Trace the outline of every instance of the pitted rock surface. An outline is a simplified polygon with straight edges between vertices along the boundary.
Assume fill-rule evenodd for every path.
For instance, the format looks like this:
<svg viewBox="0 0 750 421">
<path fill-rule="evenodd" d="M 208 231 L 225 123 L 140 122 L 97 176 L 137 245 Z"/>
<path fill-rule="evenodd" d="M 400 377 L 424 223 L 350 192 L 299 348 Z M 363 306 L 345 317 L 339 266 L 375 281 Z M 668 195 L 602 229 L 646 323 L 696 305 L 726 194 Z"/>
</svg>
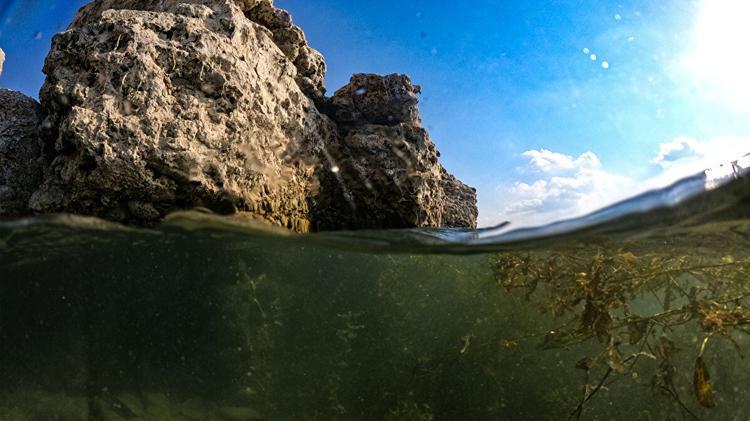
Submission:
<svg viewBox="0 0 750 421">
<path fill-rule="evenodd" d="M 421 87 L 413 84 L 407 75 L 393 74 L 386 76 L 371 74 L 354 74 L 347 85 L 336 91 L 331 101 L 333 117 L 342 127 L 368 124 L 387 125 L 394 125 L 405 123 L 417 126 L 421 124 L 418 108 L 418 95 L 421 91 Z"/>
<path fill-rule="evenodd" d="M 28 213 L 28 202 L 31 195 L 41 181 L 42 171 L 41 141 L 39 135 L 39 130 L 42 119 L 42 112 L 41 107 L 37 102 L 21 93 L 0 88 L 0 216 L 9 217 L 20 216 Z"/>
<path fill-rule="evenodd" d="M 447 227 L 470 228 L 476 228 L 478 216 L 477 197 L 477 193 L 475 189 L 463 183 L 450 174 L 441 165 L 441 180 L 445 201 L 443 205 L 443 211 L 441 225 Z"/>
<path fill-rule="evenodd" d="M 67 31 L 54 37 L 44 68 L 47 78 L 40 94 L 42 110 L 29 99 L 7 97 L 25 104 L 14 115 L 21 119 L 7 118 L 0 159 L 4 169 L 0 186 L 0 215 L 63 212 L 91 215 L 130 224 L 154 224 L 172 211 L 201 207 L 223 214 L 240 213 L 295 230 L 431 227 L 448 226 L 473 228 L 476 224 L 476 192 L 448 174 L 438 161 L 439 153 L 421 124 L 418 107 L 419 88 L 406 75 L 357 74 L 331 98 L 324 97 L 325 61 L 319 53 L 310 48 L 301 29 L 292 24 L 291 16 L 267 0 L 96 0 L 81 9 Z"/>
<path fill-rule="evenodd" d="M 343 222 L 348 229 L 368 229 L 447 226 L 452 227 L 475 228 L 477 216 L 476 193 L 449 174 L 439 163 L 439 153 L 426 130 L 422 128 L 418 108 L 418 98 L 421 88 L 412 84 L 408 76 L 395 74 L 384 76 L 369 74 L 358 74 L 353 76 L 349 84 L 338 90 L 333 97 L 329 111 L 338 125 L 342 143 L 333 153 L 340 173 L 326 183 L 329 193 L 338 190 L 338 194 L 328 194 L 328 199 L 335 198 L 326 205 L 330 215 L 337 216 L 328 222 L 324 217 L 319 218 L 323 229 L 332 229 Z"/>
<path fill-rule="evenodd" d="M 208 13 L 214 13 L 225 14 L 229 5 L 236 7 L 244 13 L 248 19 L 270 30 L 273 40 L 289 60 L 297 69 L 296 81 L 305 94 L 314 99 L 322 98 L 325 93 L 324 81 L 326 70 L 326 66 L 323 56 L 317 51 L 309 47 L 303 31 L 292 23 L 291 15 L 287 11 L 277 8 L 272 4 L 272 0 L 229 0 L 225 1 L 207 0 L 97 0 L 83 7 L 77 15 L 70 28 L 76 28 L 99 19 L 104 11 L 117 9 L 168 12 L 174 11 L 181 7 L 206 6 Z"/>
<path fill-rule="evenodd" d="M 46 80 L 40 98 L 48 113 L 47 125 L 54 128 L 46 146 L 52 158 L 46 168 L 44 185 L 35 193 L 30 206 L 39 213 L 63 211 L 102 216 L 123 222 L 156 220 L 176 209 L 203 206 L 220 213 L 243 211 L 276 224 L 306 232 L 309 226 L 309 201 L 313 196 L 316 152 L 325 141 L 335 140 L 335 126 L 325 117 L 319 114 L 311 101 L 295 84 L 296 70 L 276 46 L 269 30 L 248 20 L 234 1 L 212 1 L 213 7 L 196 3 L 158 2 L 160 11 L 109 9 L 91 14 L 92 7 L 86 8 L 67 32 L 57 35 L 45 65 Z"/>
</svg>

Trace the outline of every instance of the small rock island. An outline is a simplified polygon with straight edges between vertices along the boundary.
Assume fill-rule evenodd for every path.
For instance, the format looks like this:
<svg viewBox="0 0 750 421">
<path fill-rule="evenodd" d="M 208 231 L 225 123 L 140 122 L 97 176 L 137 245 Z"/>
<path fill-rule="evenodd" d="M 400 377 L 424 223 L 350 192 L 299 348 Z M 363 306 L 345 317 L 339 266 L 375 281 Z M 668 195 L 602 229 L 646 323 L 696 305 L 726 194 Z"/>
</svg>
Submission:
<svg viewBox="0 0 750 421">
<path fill-rule="evenodd" d="M 476 228 L 476 190 L 458 181 L 439 162 L 440 155 L 421 122 L 417 105 L 420 89 L 405 75 L 358 74 L 329 98 L 324 87 L 326 64 L 322 55 L 308 45 L 303 31 L 293 24 L 289 13 L 264 0 L 95 0 L 81 9 L 67 30 L 55 36 L 44 67 L 46 78 L 38 102 L 14 91 L 0 90 L 0 217 L 7 218 L 63 212 L 94 216 L 126 224 L 145 225 L 156 223 L 172 211 L 203 207 L 220 214 L 242 214 L 300 232 L 327 230 L 432 227 Z"/>
</svg>

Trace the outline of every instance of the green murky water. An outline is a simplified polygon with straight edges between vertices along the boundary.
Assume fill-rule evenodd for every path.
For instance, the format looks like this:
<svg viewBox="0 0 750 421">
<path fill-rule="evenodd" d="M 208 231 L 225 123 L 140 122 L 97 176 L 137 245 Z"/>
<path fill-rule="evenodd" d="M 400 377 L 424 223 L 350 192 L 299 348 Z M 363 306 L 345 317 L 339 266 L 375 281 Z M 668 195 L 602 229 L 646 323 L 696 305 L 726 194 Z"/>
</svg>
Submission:
<svg viewBox="0 0 750 421">
<path fill-rule="evenodd" d="M 0 225 L 0 420 L 601 420 L 742 420 L 750 417 L 750 367 L 745 359 L 750 350 L 750 184 L 743 178 L 721 188 L 689 197 L 678 206 L 634 215 L 618 211 L 606 218 L 517 233 L 430 231 L 328 234 L 296 236 L 266 230 L 235 220 L 194 213 L 178 214 L 155 229 L 129 229 L 95 220 L 67 216 L 5 222 Z"/>
</svg>

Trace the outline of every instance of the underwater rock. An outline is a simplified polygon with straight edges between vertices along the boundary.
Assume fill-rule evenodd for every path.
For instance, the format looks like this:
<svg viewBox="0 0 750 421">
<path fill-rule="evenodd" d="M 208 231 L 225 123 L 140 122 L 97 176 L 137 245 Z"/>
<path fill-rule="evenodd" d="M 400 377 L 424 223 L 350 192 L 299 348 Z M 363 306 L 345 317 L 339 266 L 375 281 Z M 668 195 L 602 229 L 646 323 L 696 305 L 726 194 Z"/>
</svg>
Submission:
<svg viewBox="0 0 750 421">
<path fill-rule="evenodd" d="M 408 76 L 396 74 L 385 76 L 370 74 L 355 74 L 349 83 L 334 94 L 327 111 L 338 125 L 343 142 L 331 152 L 337 165 L 337 179 L 327 181 L 328 200 L 332 199 L 326 206 L 328 214 L 318 219 L 324 229 L 332 229 L 343 221 L 345 228 L 356 229 L 406 228 L 411 227 L 452 227 L 475 228 L 477 219 L 476 192 L 453 177 L 439 163 L 439 153 L 426 130 L 422 128 L 417 103 L 421 88 L 413 84 Z M 338 180 L 347 180 L 338 184 L 338 194 L 335 194 Z M 333 220 L 326 220 L 326 216 L 334 216 Z"/>
<path fill-rule="evenodd" d="M 258 412 L 251 408 L 245 407 L 222 407 L 219 411 L 219 415 L 221 419 L 229 421 L 246 421 L 250 420 L 263 419 L 263 418 Z"/>
<path fill-rule="evenodd" d="M 24 192 L 0 197 L 0 209 L 17 209 L 5 214 L 65 212 L 96 216 L 127 224 L 154 224 L 172 211 L 200 207 L 222 214 L 238 213 L 302 232 L 325 229 L 436 227 L 440 226 L 475 227 L 476 193 L 450 176 L 438 162 L 439 153 L 421 124 L 417 105 L 420 89 L 405 75 L 358 74 L 331 98 L 325 98 L 325 62 L 321 54 L 310 48 L 301 29 L 294 25 L 288 12 L 274 7 L 271 0 L 96 0 L 81 9 L 67 31 L 55 36 L 43 70 L 47 76 L 40 93 L 44 123 L 38 148 L 10 157 L 16 166 L 41 177 L 12 178 L 3 192 Z M 30 156 L 41 157 L 41 166 L 27 165 Z"/>
<path fill-rule="evenodd" d="M 295 82 L 297 71 L 274 42 L 272 32 L 246 18 L 241 9 L 231 0 L 204 2 L 211 5 L 170 2 L 121 2 L 117 7 L 151 7 L 154 11 L 106 8 L 111 2 L 104 0 L 85 6 L 69 30 L 55 36 L 43 70 L 48 75 L 39 97 L 48 114 L 50 152 L 43 184 L 30 201 L 33 210 L 42 213 L 63 211 L 100 216 L 117 221 L 139 223 L 157 220 L 173 210 L 202 206 L 224 215 L 240 211 L 264 220 L 300 231 L 309 230 L 308 203 L 314 195 L 313 177 L 319 149 L 336 138 L 336 129 L 327 117 L 321 115 Z"/>
<path fill-rule="evenodd" d="M 40 105 L 32 99 L 18 92 L 4 89 L 0 89 L 0 215 L 9 217 L 18 216 L 28 213 L 28 202 L 35 188 L 39 185 L 42 175 L 41 143 L 39 135 L 39 129 L 42 119 L 42 111 Z"/>
</svg>

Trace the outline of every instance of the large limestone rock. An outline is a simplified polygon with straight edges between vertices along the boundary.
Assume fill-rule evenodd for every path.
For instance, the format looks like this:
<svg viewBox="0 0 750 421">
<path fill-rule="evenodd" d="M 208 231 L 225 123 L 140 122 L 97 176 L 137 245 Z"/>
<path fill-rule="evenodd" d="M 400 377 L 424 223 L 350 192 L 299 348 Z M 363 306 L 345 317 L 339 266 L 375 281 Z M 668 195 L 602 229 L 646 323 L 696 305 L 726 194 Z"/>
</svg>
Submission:
<svg viewBox="0 0 750 421">
<path fill-rule="evenodd" d="M 31 199 L 32 210 L 42 213 L 64 211 L 96 215 L 119 221 L 140 223 L 157 220 L 175 209 L 203 206 L 220 213 L 246 212 L 276 224 L 302 231 L 309 229 L 309 203 L 316 195 L 314 179 L 318 151 L 336 138 L 335 127 L 318 111 L 296 82 L 300 73 L 278 47 L 270 30 L 249 20 L 234 1 L 224 0 L 187 3 L 174 1 L 147 2 L 103 0 L 85 6 L 68 31 L 56 36 L 44 68 L 47 78 L 39 96 L 48 113 L 46 124 L 53 129 L 48 137 L 45 182 Z"/>
<path fill-rule="evenodd" d="M 308 46 L 303 30 L 292 24 L 291 15 L 285 10 L 274 7 L 271 0 L 236 0 L 228 1 L 245 13 L 246 17 L 269 30 L 276 45 L 297 69 L 296 81 L 305 93 L 312 98 L 317 99 L 322 98 L 325 93 L 324 83 L 326 66 L 322 55 Z M 224 7 L 221 2 L 206 0 L 161 0 L 157 2 L 148 0 L 101 0 L 90 3 L 81 9 L 70 28 L 83 27 L 86 23 L 98 20 L 105 11 L 121 9 L 126 10 L 172 11 L 181 4 L 203 4 L 215 11 Z"/>
<path fill-rule="evenodd" d="M 37 102 L 21 93 L 0 88 L 0 216 L 19 216 L 27 213 L 28 209 L 27 204 L 32 193 L 41 181 L 42 171 L 41 141 L 38 135 L 42 117 L 41 107 Z"/>
<path fill-rule="evenodd" d="M 291 15 L 287 11 L 274 7 L 271 1 L 253 0 L 245 0 L 245 8 L 247 17 L 259 24 L 267 28 L 272 32 L 274 41 L 280 49 L 295 66 L 298 72 L 296 80 L 301 89 L 310 97 L 317 101 L 322 100 L 326 91 L 324 85 L 326 70 L 326 66 L 323 56 L 317 51 L 309 47 L 303 31 L 292 23 Z"/>
<path fill-rule="evenodd" d="M 42 111 L 26 101 L 20 112 L 24 124 L 9 118 L 1 124 L 13 125 L 0 157 L 4 170 L 0 185 L 0 216 L 36 213 L 66 212 L 93 215 L 125 223 L 144 224 L 156 222 L 174 210 L 202 207 L 224 214 L 238 212 L 295 230 L 428 227 L 445 226 L 474 227 L 476 223 L 476 192 L 450 176 L 438 162 L 439 152 L 421 125 L 417 105 L 420 88 L 403 75 L 357 75 L 331 98 L 324 97 L 325 62 L 319 53 L 310 48 L 301 29 L 292 24 L 290 15 L 266 0 L 96 0 L 81 9 L 67 31 L 55 37 L 44 67 L 47 78 L 40 92 Z"/>
<path fill-rule="evenodd" d="M 335 179 L 329 179 L 326 208 L 333 219 L 319 218 L 323 229 L 332 229 L 343 222 L 344 228 L 362 229 L 451 226 L 473 228 L 477 225 L 476 192 L 459 182 L 438 163 L 439 153 L 426 131 L 420 126 L 421 122 L 417 106 L 420 87 L 413 85 L 408 76 L 395 74 L 386 76 L 370 74 L 358 74 L 353 76 L 349 84 L 337 91 L 331 101 L 329 112 L 338 124 L 343 141 L 334 152 L 338 172 Z"/>
</svg>

